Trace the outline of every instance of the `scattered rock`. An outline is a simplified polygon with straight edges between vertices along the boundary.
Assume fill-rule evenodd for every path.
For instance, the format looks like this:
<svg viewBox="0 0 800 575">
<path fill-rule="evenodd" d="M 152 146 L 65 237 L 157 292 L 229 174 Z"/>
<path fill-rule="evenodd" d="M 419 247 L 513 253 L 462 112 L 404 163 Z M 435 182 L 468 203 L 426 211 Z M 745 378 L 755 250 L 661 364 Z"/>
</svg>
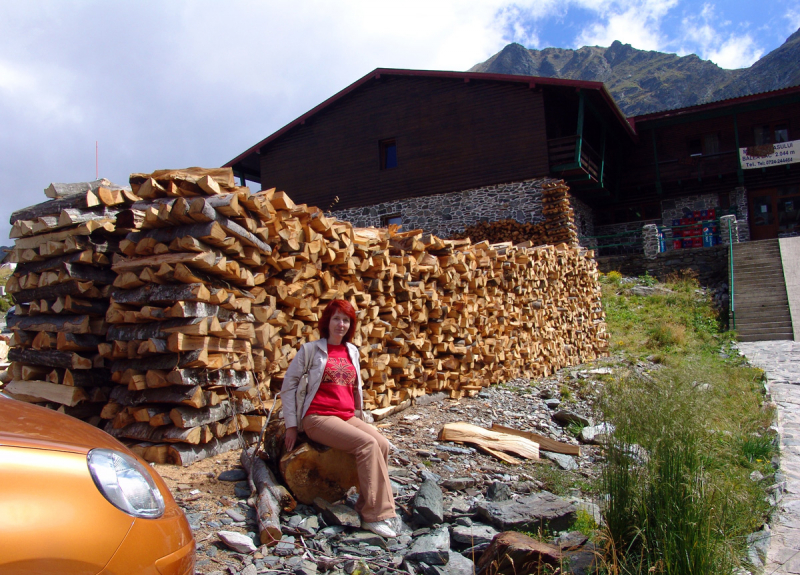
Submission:
<svg viewBox="0 0 800 575">
<path fill-rule="evenodd" d="M 443 497 L 442 492 L 437 483 L 430 479 L 426 479 L 421 485 L 413 501 L 413 516 L 416 521 L 424 525 L 433 525 L 442 523 L 444 518 L 443 509 Z"/>
<path fill-rule="evenodd" d="M 228 470 L 219 474 L 218 480 L 222 481 L 231 482 L 238 482 L 247 479 L 247 473 L 244 469 L 240 468 Z"/>
<path fill-rule="evenodd" d="M 506 501 L 511 499 L 511 490 L 508 484 L 499 481 L 495 481 L 489 485 L 486 496 L 489 501 Z"/>
<path fill-rule="evenodd" d="M 478 523 L 474 523 L 470 526 L 455 525 L 451 532 L 451 539 L 456 543 L 473 547 L 478 545 L 490 543 L 495 536 L 499 533 L 496 529 L 489 525 Z"/>
<path fill-rule="evenodd" d="M 609 435 L 614 432 L 614 426 L 608 422 L 593 426 L 586 426 L 581 430 L 580 439 L 582 442 L 590 444 L 602 444 Z"/>
<path fill-rule="evenodd" d="M 360 528 L 361 522 L 357 512 L 351 507 L 344 505 L 337 505 L 331 504 L 319 497 L 314 500 L 314 505 L 320 512 L 323 518 L 328 525 Z"/>
<path fill-rule="evenodd" d="M 256 551 L 257 548 L 252 538 L 240 533 L 231 531 L 220 531 L 216 534 L 224 544 L 230 548 L 240 553 L 248 554 Z"/>
<path fill-rule="evenodd" d="M 498 529 L 505 531 L 510 530 L 537 531 L 541 528 L 545 530 L 560 531 L 568 529 L 574 522 L 576 518 L 576 509 L 575 504 L 546 491 L 534 495 L 522 497 L 515 500 L 500 502 L 482 502 L 477 505 L 478 514 Z"/>
<path fill-rule="evenodd" d="M 560 400 L 556 398 L 550 398 L 552 399 L 548 399 L 544 400 L 544 404 L 550 409 L 554 410 L 558 408 L 561 404 Z"/>
<path fill-rule="evenodd" d="M 406 560 L 417 562 L 422 562 L 432 565 L 446 565 L 449 560 L 450 546 L 450 537 L 448 529 L 444 526 L 418 538 L 409 549 L 405 556 Z"/>
<path fill-rule="evenodd" d="M 545 451 L 540 451 L 540 456 L 544 458 L 555 462 L 562 470 L 573 471 L 579 468 L 573 456 Z"/>
<path fill-rule="evenodd" d="M 548 569 L 554 569 L 561 566 L 562 555 L 557 548 L 534 539 L 521 533 L 511 531 L 498 534 L 476 564 L 476 575 L 516 575 L 522 573 L 544 573 Z"/>
<path fill-rule="evenodd" d="M 585 426 L 589 426 L 593 424 L 588 418 L 568 410 L 560 410 L 553 414 L 552 419 L 562 425 L 577 424 Z"/>
<path fill-rule="evenodd" d="M 447 489 L 454 490 L 464 490 L 471 487 L 475 486 L 477 482 L 474 478 L 468 477 L 459 477 L 457 478 L 447 479 L 442 482 L 442 486 Z"/>
</svg>

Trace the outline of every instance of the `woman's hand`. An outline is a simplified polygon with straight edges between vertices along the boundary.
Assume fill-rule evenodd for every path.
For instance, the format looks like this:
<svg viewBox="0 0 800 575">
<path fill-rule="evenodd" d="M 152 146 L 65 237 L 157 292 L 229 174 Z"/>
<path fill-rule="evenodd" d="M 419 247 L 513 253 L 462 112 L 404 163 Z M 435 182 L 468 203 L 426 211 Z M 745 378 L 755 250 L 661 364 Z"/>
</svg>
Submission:
<svg viewBox="0 0 800 575">
<path fill-rule="evenodd" d="M 287 451 L 291 451 L 295 444 L 297 439 L 298 433 L 297 427 L 291 427 L 286 429 L 285 436 L 285 446 Z"/>
</svg>

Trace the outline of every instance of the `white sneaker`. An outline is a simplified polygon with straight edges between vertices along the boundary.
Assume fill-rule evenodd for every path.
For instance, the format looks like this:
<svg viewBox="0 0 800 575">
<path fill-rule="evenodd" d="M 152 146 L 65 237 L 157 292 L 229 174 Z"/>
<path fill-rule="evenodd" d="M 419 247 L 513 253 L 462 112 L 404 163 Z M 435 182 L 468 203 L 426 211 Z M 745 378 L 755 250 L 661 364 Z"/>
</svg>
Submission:
<svg viewBox="0 0 800 575">
<path fill-rule="evenodd" d="M 393 538 L 397 537 L 396 532 L 392 529 L 388 520 L 380 520 L 382 521 L 370 522 L 362 521 L 361 528 L 372 532 L 386 538 Z"/>
</svg>

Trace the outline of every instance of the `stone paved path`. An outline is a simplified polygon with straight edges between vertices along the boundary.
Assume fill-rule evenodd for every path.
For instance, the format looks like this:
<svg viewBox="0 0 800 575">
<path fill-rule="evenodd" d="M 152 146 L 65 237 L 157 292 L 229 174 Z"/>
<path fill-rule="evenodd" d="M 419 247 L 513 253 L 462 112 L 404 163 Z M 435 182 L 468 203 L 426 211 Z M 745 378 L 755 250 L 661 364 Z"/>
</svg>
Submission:
<svg viewBox="0 0 800 575">
<path fill-rule="evenodd" d="M 800 342 L 786 341 L 765 341 L 761 342 L 740 342 L 736 346 L 750 362 L 766 372 L 770 394 L 778 407 L 778 422 L 781 438 L 781 470 L 785 476 L 786 484 L 783 498 L 779 504 L 779 512 L 773 520 L 771 541 L 764 573 L 768 575 L 777 574 L 800 574 Z"/>
</svg>

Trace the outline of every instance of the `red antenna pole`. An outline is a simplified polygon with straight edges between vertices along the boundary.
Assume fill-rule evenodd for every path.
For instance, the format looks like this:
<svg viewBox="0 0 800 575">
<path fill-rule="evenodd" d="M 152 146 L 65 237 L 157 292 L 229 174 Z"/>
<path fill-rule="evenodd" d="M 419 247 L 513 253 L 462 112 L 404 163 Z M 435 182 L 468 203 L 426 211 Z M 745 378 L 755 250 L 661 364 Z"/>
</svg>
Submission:
<svg viewBox="0 0 800 575">
<path fill-rule="evenodd" d="M 99 179 L 99 152 L 98 141 L 96 141 L 96 179 Z"/>
</svg>

